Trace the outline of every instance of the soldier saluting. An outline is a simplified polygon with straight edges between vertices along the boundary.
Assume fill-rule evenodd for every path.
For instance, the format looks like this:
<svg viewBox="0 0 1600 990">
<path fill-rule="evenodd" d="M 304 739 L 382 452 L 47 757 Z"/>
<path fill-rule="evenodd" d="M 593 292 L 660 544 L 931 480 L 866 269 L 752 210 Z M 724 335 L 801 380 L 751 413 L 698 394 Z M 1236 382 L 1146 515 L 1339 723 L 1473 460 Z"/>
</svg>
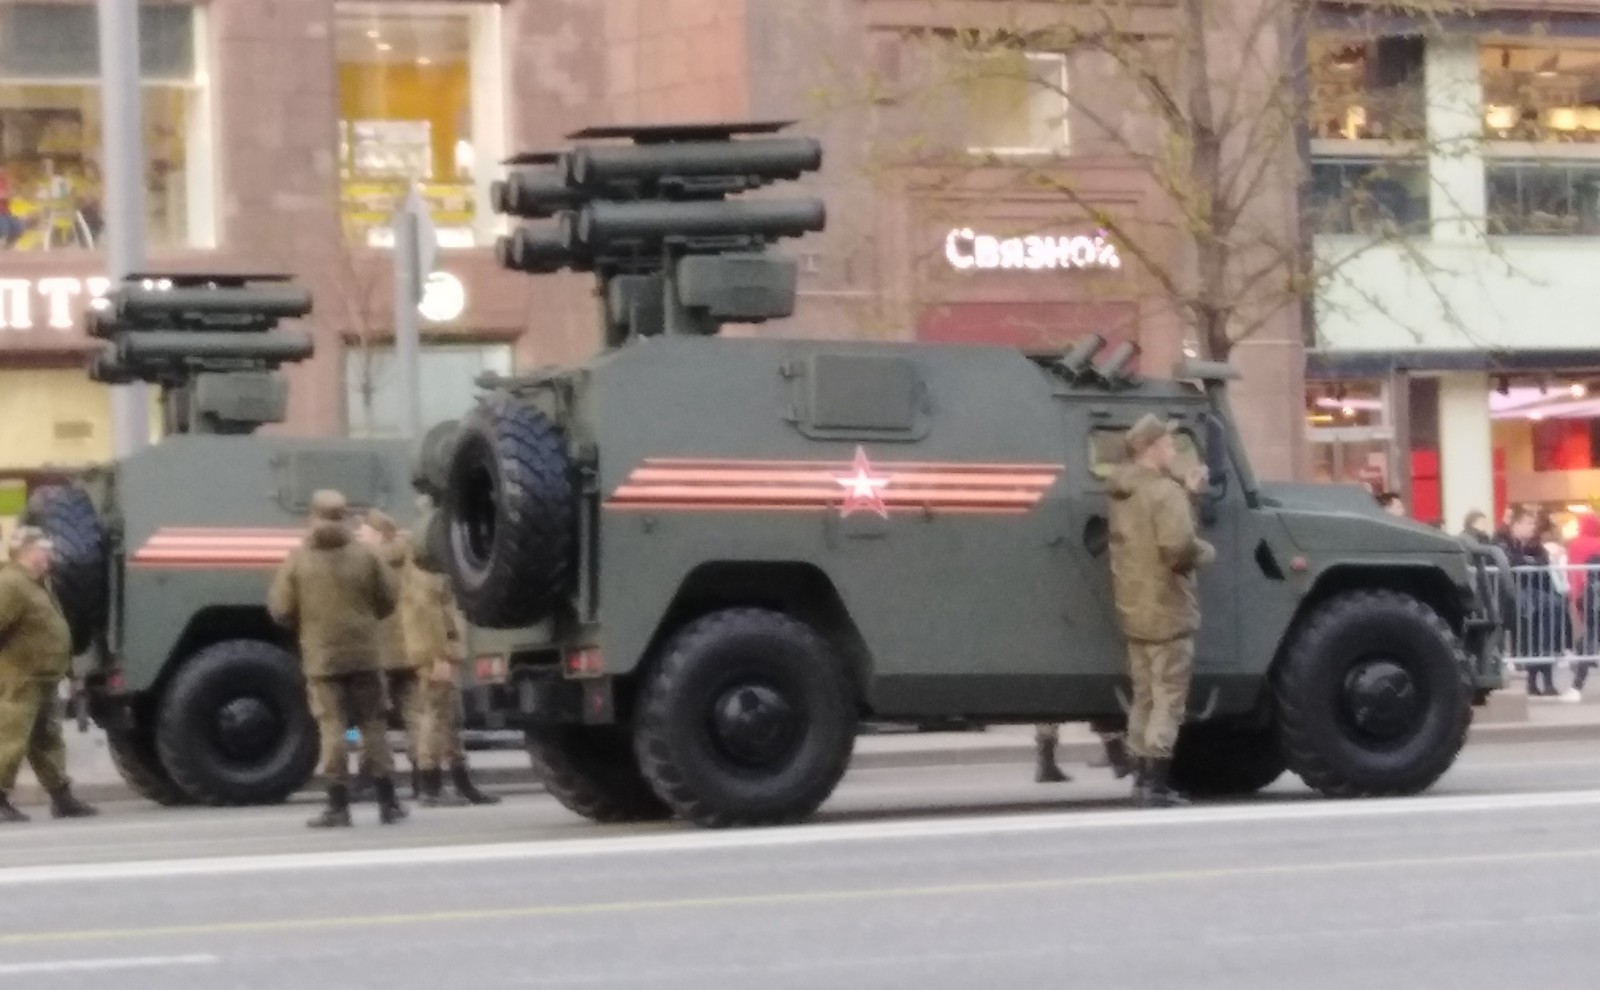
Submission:
<svg viewBox="0 0 1600 990">
<path fill-rule="evenodd" d="M 1171 759 L 1187 706 L 1194 650 L 1193 637 L 1200 623 L 1195 571 L 1215 559 L 1212 546 L 1197 536 L 1189 497 L 1206 483 L 1206 469 L 1198 465 L 1181 481 L 1172 472 L 1177 452 L 1171 428 L 1153 415 L 1145 415 L 1127 432 L 1126 443 L 1131 460 L 1116 471 L 1110 483 L 1110 549 L 1115 599 L 1121 628 L 1127 641 L 1128 663 L 1134 694 L 1128 721 L 1127 746 L 1136 764 L 1135 802 L 1143 806 L 1166 807 L 1187 803 L 1169 787 Z"/>
<path fill-rule="evenodd" d="M 318 724 L 321 743 L 321 771 L 327 780 L 328 805 L 322 814 L 307 823 L 316 829 L 351 825 L 348 758 L 345 739 L 346 726 L 353 723 L 361 732 L 363 765 L 373 773 L 381 821 L 390 825 L 405 816 L 394 790 L 392 755 L 387 743 L 379 624 L 396 610 L 397 591 L 388 567 L 370 547 L 357 541 L 351 530 L 346 499 L 339 491 L 321 490 L 312 495 L 310 530 L 301 546 L 295 548 L 278 571 L 268 594 L 268 608 L 276 622 L 297 634 L 312 713 Z"/>
<path fill-rule="evenodd" d="M 66 618 L 49 583 L 48 574 L 53 546 L 44 532 L 34 527 L 22 526 L 12 536 L 9 564 L 0 569 L 0 823 L 24 822 L 30 819 L 9 803 L 8 793 L 14 786 L 23 758 L 28 760 L 41 786 L 50 794 L 52 817 L 85 817 L 98 812 L 71 794 L 60 714 L 56 704 L 56 688 L 71 668 L 71 635 Z"/>
</svg>

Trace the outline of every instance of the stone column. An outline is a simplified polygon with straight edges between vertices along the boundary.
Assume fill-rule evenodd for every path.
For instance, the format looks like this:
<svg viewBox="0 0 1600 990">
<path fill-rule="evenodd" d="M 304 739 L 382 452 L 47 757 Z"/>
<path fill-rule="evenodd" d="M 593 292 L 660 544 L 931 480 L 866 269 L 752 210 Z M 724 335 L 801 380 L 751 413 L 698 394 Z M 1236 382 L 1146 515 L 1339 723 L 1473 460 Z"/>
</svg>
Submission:
<svg viewBox="0 0 1600 990">
<path fill-rule="evenodd" d="M 1442 514 L 1447 531 L 1458 529 L 1469 511 L 1478 510 L 1493 514 L 1493 447 L 1487 375 L 1479 373 L 1452 373 L 1440 377 L 1438 403 Z"/>
</svg>

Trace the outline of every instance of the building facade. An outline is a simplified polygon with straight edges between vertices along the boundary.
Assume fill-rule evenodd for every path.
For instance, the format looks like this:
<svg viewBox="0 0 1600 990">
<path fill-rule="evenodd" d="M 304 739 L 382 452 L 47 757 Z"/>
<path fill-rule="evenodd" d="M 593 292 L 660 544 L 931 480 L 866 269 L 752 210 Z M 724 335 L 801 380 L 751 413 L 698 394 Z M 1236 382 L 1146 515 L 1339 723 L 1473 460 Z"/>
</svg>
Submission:
<svg viewBox="0 0 1600 990">
<path fill-rule="evenodd" d="M 1317 301 L 1317 344 L 1309 358 L 1307 409 L 1313 464 L 1324 477 L 1364 478 L 1407 491 L 1418 516 L 1457 529 L 1472 509 L 1500 515 L 1509 504 L 1534 504 L 1564 519 L 1587 510 L 1600 491 L 1600 318 L 1588 296 L 1600 234 L 1600 2 L 1520 3 L 1486 2 L 1475 15 L 1415 24 L 1325 4 L 1312 59 L 1317 252 L 1339 271 Z"/>
<path fill-rule="evenodd" d="M 780 327 L 730 328 L 730 332 L 1011 344 L 1057 349 L 1087 330 L 1141 344 L 1144 367 L 1163 373 L 1186 346 L 1185 318 L 1161 302 L 1149 275 L 1100 226 L 1108 215 L 1129 228 L 1171 222 L 1160 193 L 1100 126 L 1111 117 L 1139 132 L 1130 85 L 1108 61 L 1026 45 L 1015 53 L 1023 70 L 953 83 L 932 72 L 924 42 L 966 18 L 992 16 L 994 3 L 933 4 L 898 0 L 605 0 L 604 4 L 546 0 L 144 0 L 140 24 L 149 270 L 291 272 L 314 292 L 317 357 L 293 369 L 290 419 L 278 429 L 307 434 L 397 432 L 398 406 L 390 340 L 389 214 L 411 181 L 419 184 L 439 232 L 439 257 L 422 305 L 424 418 L 455 415 L 470 402 L 473 375 L 580 358 L 599 344 L 592 282 L 579 276 L 532 278 L 499 270 L 491 246 L 506 224 L 489 210 L 488 189 L 508 153 L 560 145 L 569 132 L 599 124 L 783 118 L 825 141 L 825 169 L 805 184 L 828 202 L 829 230 L 786 247 L 802 261 L 800 313 Z M 14 502 L 24 481 L 110 456 L 108 393 L 84 378 L 83 307 L 104 288 L 97 41 L 92 0 L 0 0 L 0 483 Z M 1302 327 L 1289 312 L 1234 352 L 1247 377 L 1238 406 L 1250 444 L 1267 476 L 1292 476 L 1301 462 Z M 1271 191 L 1285 225 L 1295 223 L 1292 188 Z M 1145 31 L 1174 31 L 1156 3 Z"/>
</svg>

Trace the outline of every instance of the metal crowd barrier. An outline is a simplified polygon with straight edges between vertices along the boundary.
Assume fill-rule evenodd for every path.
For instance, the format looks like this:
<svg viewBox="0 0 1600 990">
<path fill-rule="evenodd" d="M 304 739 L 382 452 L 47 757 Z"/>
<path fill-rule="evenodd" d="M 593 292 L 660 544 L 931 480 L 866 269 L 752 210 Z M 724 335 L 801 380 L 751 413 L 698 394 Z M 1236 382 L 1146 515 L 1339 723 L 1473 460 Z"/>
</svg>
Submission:
<svg viewBox="0 0 1600 990">
<path fill-rule="evenodd" d="M 1504 603 L 1505 641 L 1502 655 L 1507 663 L 1522 670 L 1531 664 L 1575 669 L 1578 665 L 1600 665 L 1600 565 L 1576 565 L 1557 567 L 1520 566 L 1511 568 L 1516 601 Z"/>
</svg>

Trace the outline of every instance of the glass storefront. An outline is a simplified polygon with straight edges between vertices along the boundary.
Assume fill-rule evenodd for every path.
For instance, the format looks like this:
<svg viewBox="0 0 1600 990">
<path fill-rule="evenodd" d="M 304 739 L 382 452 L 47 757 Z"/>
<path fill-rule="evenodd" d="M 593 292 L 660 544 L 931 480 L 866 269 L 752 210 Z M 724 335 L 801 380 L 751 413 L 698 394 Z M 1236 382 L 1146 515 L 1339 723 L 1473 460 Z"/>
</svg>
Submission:
<svg viewBox="0 0 1600 990">
<path fill-rule="evenodd" d="M 1308 51 L 1311 98 L 1311 137 L 1323 140 L 1376 141 L 1416 140 L 1424 136 L 1426 109 L 1423 90 L 1424 41 L 1419 37 L 1364 38 L 1320 35 L 1310 40 Z"/>
<path fill-rule="evenodd" d="M 347 235 L 353 245 L 392 247 L 390 219 L 410 183 L 416 183 L 437 227 L 440 247 L 470 247 L 491 244 L 501 225 L 488 204 L 488 187 L 504 154 L 499 5 L 491 3 L 340 3 L 336 5 L 335 46 L 338 69 L 342 206 Z"/>
<path fill-rule="evenodd" d="M 1312 383 L 1307 387 L 1306 414 L 1313 480 L 1323 482 L 1360 483 L 1381 490 L 1390 487 L 1396 474 L 1393 464 L 1393 434 L 1386 387 L 1378 382 Z"/>
<path fill-rule="evenodd" d="M 478 375 L 490 371 L 504 375 L 512 374 L 513 356 L 510 344 L 423 343 L 419 353 L 420 409 L 423 427 L 460 416 L 472 407 L 478 391 L 474 381 Z M 392 346 L 387 343 L 365 347 L 353 343 L 345 352 L 346 404 L 350 435 L 356 437 L 400 436 L 401 424 L 399 367 Z"/>
<path fill-rule="evenodd" d="M 92 4 L 25 3 L 0 6 L 0 250 L 33 251 L 94 248 L 103 237 L 101 109 L 96 11 Z M 215 244 L 215 172 L 202 8 L 185 5 L 140 7 L 143 140 L 146 158 L 147 237 L 151 247 L 209 247 Z"/>
</svg>

